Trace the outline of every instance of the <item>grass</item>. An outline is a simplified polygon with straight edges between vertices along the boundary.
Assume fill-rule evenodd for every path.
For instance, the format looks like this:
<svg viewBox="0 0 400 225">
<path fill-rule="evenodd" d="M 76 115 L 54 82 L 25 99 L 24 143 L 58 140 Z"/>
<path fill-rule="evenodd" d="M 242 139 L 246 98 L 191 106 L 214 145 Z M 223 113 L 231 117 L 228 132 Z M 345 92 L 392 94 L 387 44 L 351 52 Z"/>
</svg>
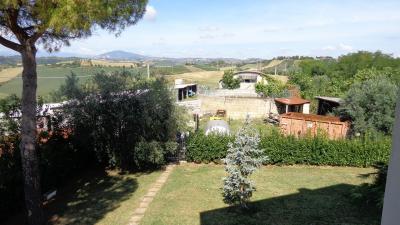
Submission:
<svg viewBox="0 0 400 225">
<path fill-rule="evenodd" d="M 204 71 L 219 71 L 219 70 L 216 66 L 208 64 L 196 64 L 192 66 L 200 69 Z"/>
<path fill-rule="evenodd" d="M 184 79 L 187 83 L 194 82 L 198 83 L 200 85 L 209 86 L 207 87 L 213 88 L 217 88 L 219 84 L 219 81 L 222 79 L 223 71 L 206 71 L 202 72 L 192 72 L 166 76 L 167 80 L 171 83 L 173 83 L 175 79 Z"/>
<path fill-rule="evenodd" d="M 57 191 L 56 199 L 45 206 L 45 213 L 48 219 L 48 224 L 60 225 L 73 224 L 120 225 L 126 225 L 133 214 L 135 208 L 139 206 L 141 197 L 145 195 L 151 186 L 161 174 L 161 171 L 146 173 L 120 174 L 116 171 L 96 171 L 85 172 L 75 179 L 70 182 L 63 188 Z M 11 225 L 24 224 L 21 220 L 23 216 L 19 215 L 7 222 L 6 225 Z"/>
<path fill-rule="evenodd" d="M 22 70 L 22 68 L 20 67 L 10 67 L 12 68 L 8 68 L 0 69 L 0 84 L 8 81 L 21 74 Z"/>
<path fill-rule="evenodd" d="M 136 67 L 137 65 L 137 63 L 133 61 L 118 61 L 100 60 L 96 60 L 92 59 L 91 61 L 92 65 L 98 66 L 102 66 L 119 67 L 127 67 L 125 68 Z"/>
<path fill-rule="evenodd" d="M 272 125 L 270 125 L 264 122 L 265 121 L 261 118 L 255 118 L 251 120 L 252 127 L 261 133 L 267 134 L 267 133 L 271 131 Z M 235 134 L 243 125 L 245 121 L 245 119 L 238 119 L 232 120 L 234 119 L 228 120 L 225 118 L 224 118 L 227 122 L 229 125 L 231 133 Z M 209 120 L 209 117 L 205 116 L 204 117 L 200 119 L 199 129 L 204 130 L 205 130 L 207 124 Z"/>
<path fill-rule="evenodd" d="M 37 96 L 44 96 L 48 95 L 52 91 L 58 89 L 64 82 L 67 76 L 74 72 L 79 78 L 82 83 L 90 79 L 94 74 L 99 72 L 103 70 L 107 72 L 116 71 L 121 71 L 123 68 L 101 67 L 84 67 L 62 66 L 48 66 L 40 65 L 37 67 L 38 77 L 38 85 Z M 11 94 L 16 94 L 20 96 L 22 92 L 22 80 L 21 75 L 19 75 L 5 83 L 0 86 L 0 98 Z M 132 68 L 134 69 L 127 68 L 128 71 L 136 72 L 139 70 L 136 68 Z"/>
<path fill-rule="evenodd" d="M 135 73 L 141 73 L 143 76 L 147 74 L 147 69 L 143 67 L 135 68 L 125 67 L 127 68 L 109 66 L 105 67 L 92 67 L 86 66 L 82 67 L 64 64 L 65 65 L 59 65 L 54 64 L 50 65 L 40 65 L 37 67 L 38 79 L 38 83 L 37 96 L 47 96 L 53 91 L 58 89 L 64 83 L 67 76 L 74 72 L 79 78 L 81 83 L 84 83 L 97 73 L 102 71 L 109 72 L 126 70 Z M 11 94 L 15 94 L 21 97 L 22 89 L 22 78 L 20 73 L 15 73 L 18 69 L 13 69 L 12 78 L 9 72 L 7 77 L 7 81 L 3 83 L 0 82 L 0 99 Z M 150 70 L 152 75 L 163 75 L 178 74 L 191 71 L 184 66 L 174 66 L 172 67 L 151 67 Z M 0 80 L 4 71 L 10 69 L 6 69 L 0 72 Z"/>
<path fill-rule="evenodd" d="M 252 197 L 251 212 L 244 214 L 237 209 L 230 207 L 222 202 L 221 192 L 222 178 L 225 174 L 223 167 L 216 165 L 204 165 L 189 164 L 176 167 L 166 184 L 157 195 L 146 212 L 141 224 L 145 225 L 170 224 L 181 225 L 234 224 L 271 224 L 280 225 L 289 224 L 293 225 L 316 224 L 322 225 L 327 224 L 379 224 L 380 214 L 357 206 L 349 198 L 350 192 L 355 186 L 365 182 L 371 182 L 371 180 L 363 177 L 361 175 L 373 172 L 373 168 L 323 167 L 299 166 L 284 167 L 268 166 L 261 169 L 252 176 L 256 182 L 257 190 Z"/>
<path fill-rule="evenodd" d="M 191 72 L 201 72 L 206 71 L 198 67 L 191 65 L 185 65 L 186 68 Z"/>
</svg>

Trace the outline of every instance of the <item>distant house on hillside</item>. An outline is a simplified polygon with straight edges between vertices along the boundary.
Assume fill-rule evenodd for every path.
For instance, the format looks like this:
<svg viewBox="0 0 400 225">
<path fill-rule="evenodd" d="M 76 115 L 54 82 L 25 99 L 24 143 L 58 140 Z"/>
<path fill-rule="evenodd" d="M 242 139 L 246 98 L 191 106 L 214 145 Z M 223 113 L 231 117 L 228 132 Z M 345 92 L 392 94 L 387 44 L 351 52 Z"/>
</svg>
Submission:
<svg viewBox="0 0 400 225">
<path fill-rule="evenodd" d="M 197 93 L 197 84 L 195 83 L 185 83 L 183 79 L 176 79 L 175 82 L 174 89 L 176 94 L 177 100 L 177 101 L 181 101 L 189 97 L 192 97 L 196 95 Z"/>
<path fill-rule="evenodd" d="M 310 102 L 311 101 L 296 97 L 292 97 L 290 98 L 275 98 L 276 107 L 279 114 L 283 114 L 291 112 L 303 113 L 304 114 L 309 114 L 310 108 Z"/>
<path fill-rule="evenodd" d="M 333 113 L 334 109 L 340 106 L 343 100 L 341 98 L 333 97 L 318 96 L 314 98 L 318 100 L 318 105 L 317 114 L 320 115 L 326 115 L 332 113 Z"/>
<path fill-rule="evenodd" d="M 262 73 L 255 71 L 243 71 L 239 72 L 236 72 L 233 76 L 234 79 L 239 79 L 240 81 L 240 89 L 245 89 L 254 88 L 255 84 L 258 83 L 268 84 L 268 81 L 263 77 Z M 219 87 L 222 88 L 222 81 L 219 82 Z"/>
</svg>

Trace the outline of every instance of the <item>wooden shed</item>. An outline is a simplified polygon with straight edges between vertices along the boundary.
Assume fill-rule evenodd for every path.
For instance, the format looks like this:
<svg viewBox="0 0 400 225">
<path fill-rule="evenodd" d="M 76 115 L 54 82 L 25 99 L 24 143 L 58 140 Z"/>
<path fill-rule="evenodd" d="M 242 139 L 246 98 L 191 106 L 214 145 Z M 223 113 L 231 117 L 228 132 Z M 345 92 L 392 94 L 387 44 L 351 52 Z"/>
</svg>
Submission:
<svg viewBox="0 0 400 225">
<path fill-rule="evenodd" d="M 337 139 L 346 138 L 349 130 L 350 125 L 348 121 L 341 121 L 339 117 L 328 116 L 324 116 L 311 114 L 305 114 L 293 112 L 289 112 L 291 113 L 282 114 L 280 120 L 279 125 L 282 132 L 286 135 L 293 135 L 297 137 L 304 136 L 308 134 L 314 136 L 320 133 L 327 135 L 329 139 Z"/>
</svg>

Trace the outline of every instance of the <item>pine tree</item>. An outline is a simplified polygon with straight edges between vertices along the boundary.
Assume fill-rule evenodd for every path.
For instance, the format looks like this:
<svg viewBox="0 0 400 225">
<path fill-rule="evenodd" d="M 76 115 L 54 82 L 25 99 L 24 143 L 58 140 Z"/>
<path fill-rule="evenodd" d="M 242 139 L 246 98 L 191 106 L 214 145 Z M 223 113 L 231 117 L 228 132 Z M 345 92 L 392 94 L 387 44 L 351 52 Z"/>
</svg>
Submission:
<svg viewBox="0 0 400 225">
<path fill-rule="evenodd" d="M 244 125 L 236 135 L 234 143 L 229 143 L 229 147 L 226 158 L 224 159 L 225 165 L 225 171 L 229 174 L 223 180 L 224 185 L 223 188 L 223 198 L 224 202 L 230 205 L 239 205 L 244 209 L 248 209 L 248 203 L 253 192 L 256 190 L 254 182 L 249 179 L 250 175 L 267 160 L 267 156 L 263 156 L 263 151 L 259 149 L 260 138 L 258 132 L 250 126 L 250 121 L 248 117 Z"/>
</svg>

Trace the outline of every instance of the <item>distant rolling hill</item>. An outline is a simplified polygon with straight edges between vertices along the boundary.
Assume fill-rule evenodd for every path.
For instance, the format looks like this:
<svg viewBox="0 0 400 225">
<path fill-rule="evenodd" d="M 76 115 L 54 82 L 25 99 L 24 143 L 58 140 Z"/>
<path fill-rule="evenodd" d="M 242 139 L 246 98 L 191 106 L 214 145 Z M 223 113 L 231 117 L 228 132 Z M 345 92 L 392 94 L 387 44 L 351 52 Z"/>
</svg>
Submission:
<svg viewBox="0 0 400 225">
<path fill-rule="evenodd" d="M 149 59 L 150 57 L 134 53 L 124 51 L 116 50 L 118 51 L 113 51 L 105 53 L 98 55 L 95 57 L 93 57 L 97 59 L 116 60 L 122 60 L 137 61 Z"/>
</svg>

